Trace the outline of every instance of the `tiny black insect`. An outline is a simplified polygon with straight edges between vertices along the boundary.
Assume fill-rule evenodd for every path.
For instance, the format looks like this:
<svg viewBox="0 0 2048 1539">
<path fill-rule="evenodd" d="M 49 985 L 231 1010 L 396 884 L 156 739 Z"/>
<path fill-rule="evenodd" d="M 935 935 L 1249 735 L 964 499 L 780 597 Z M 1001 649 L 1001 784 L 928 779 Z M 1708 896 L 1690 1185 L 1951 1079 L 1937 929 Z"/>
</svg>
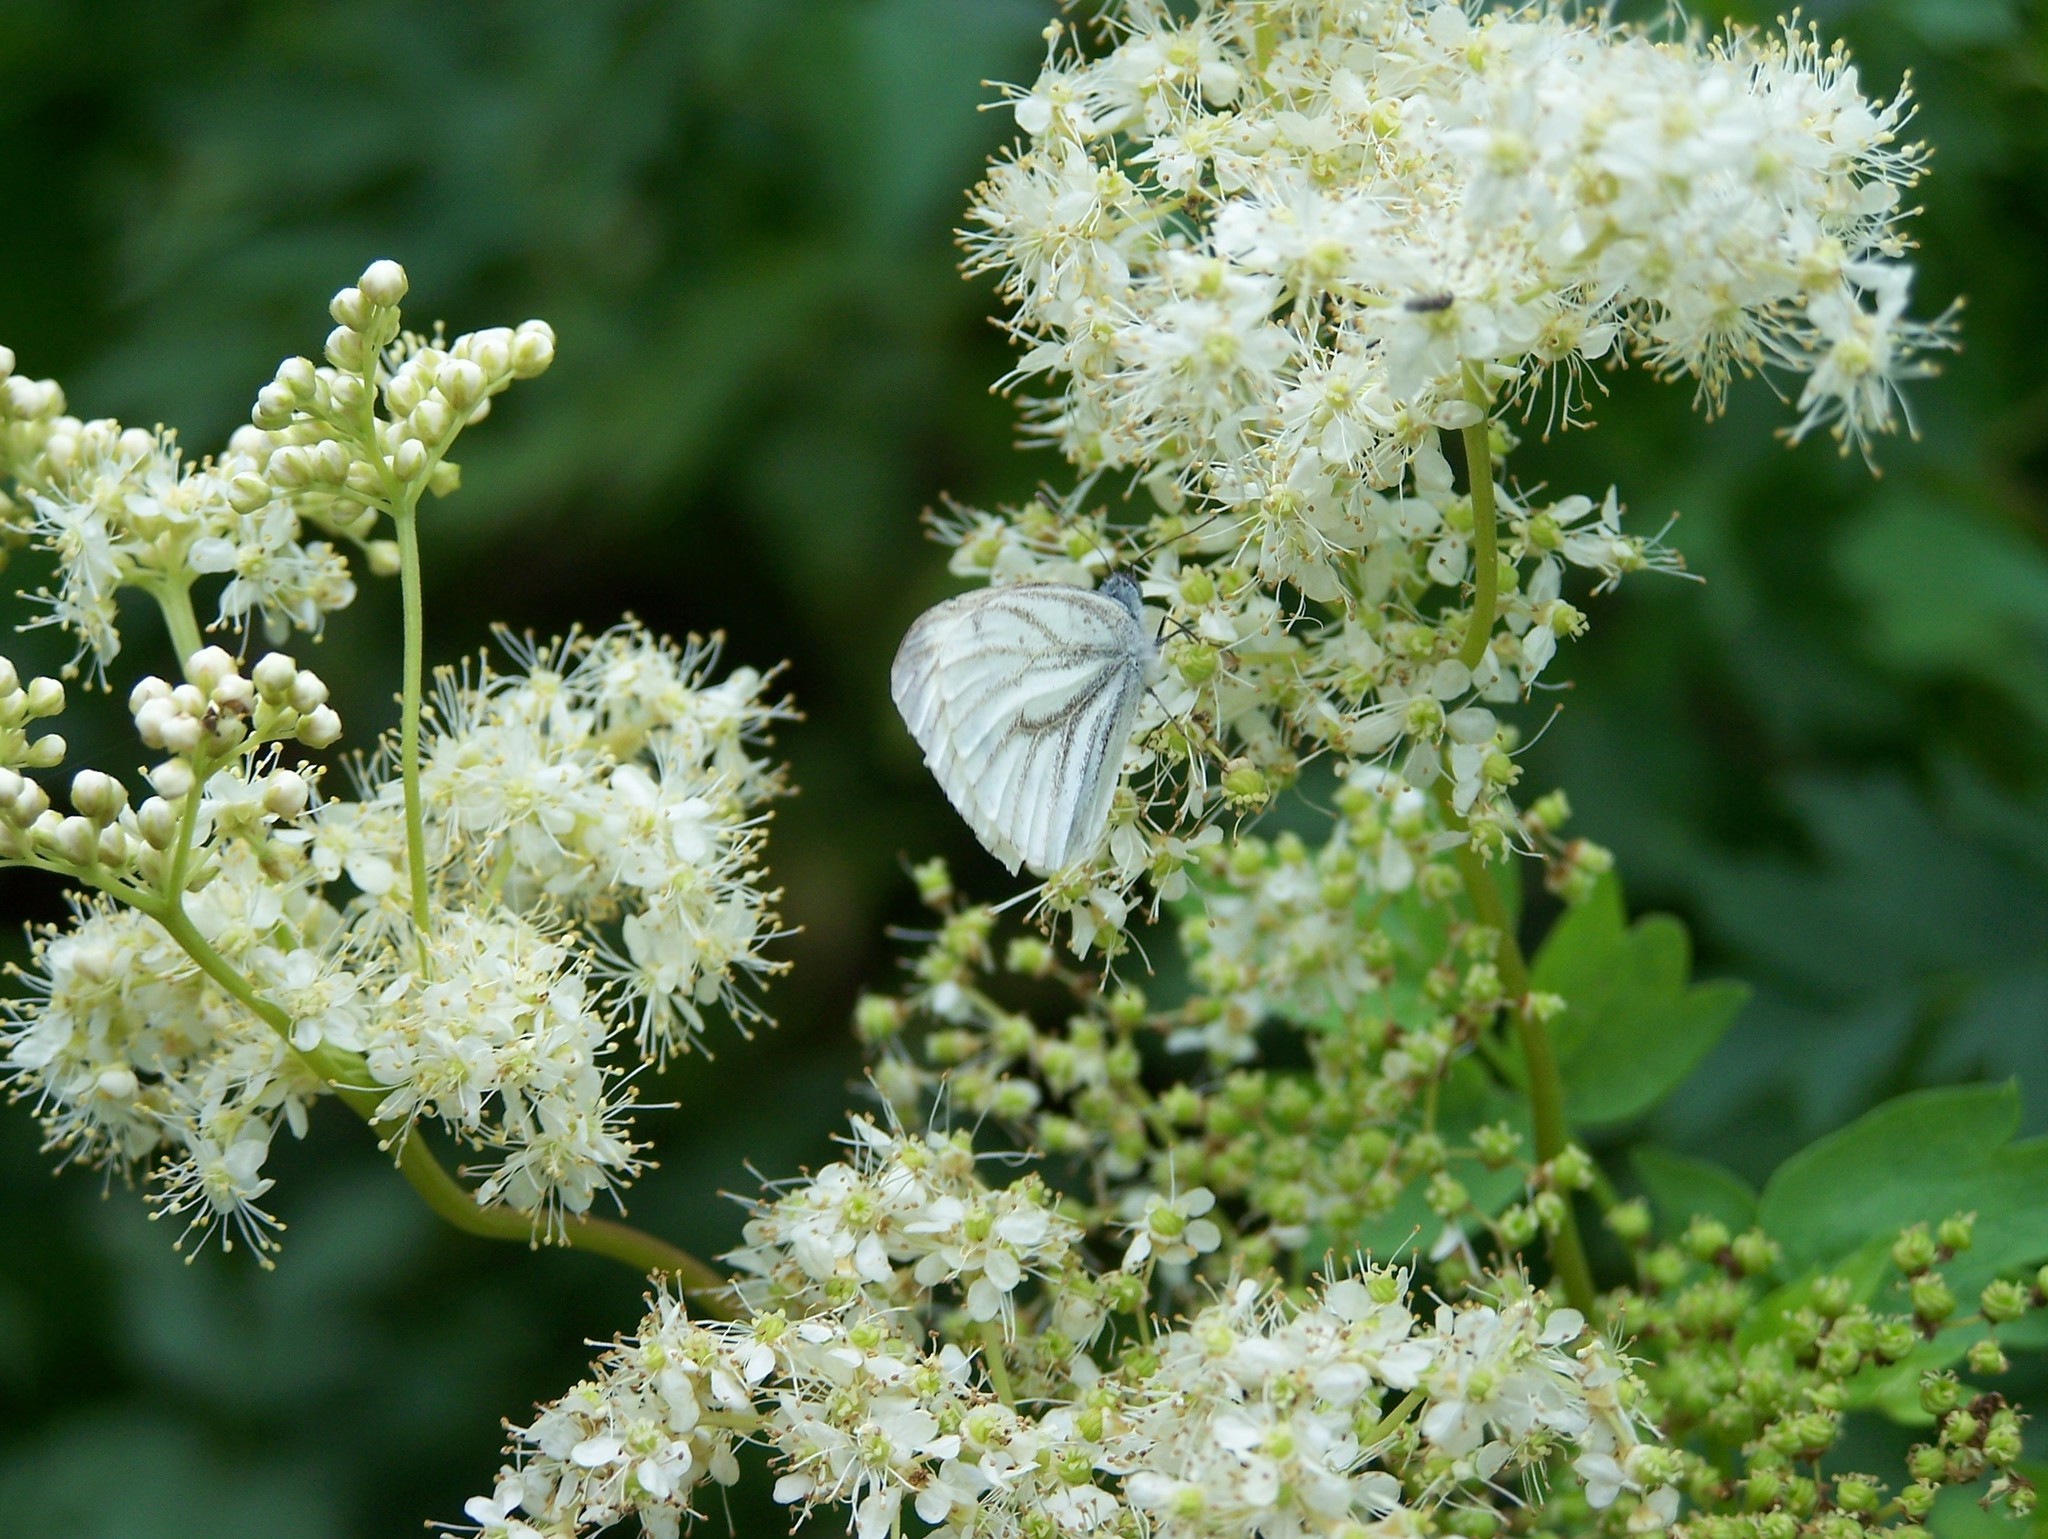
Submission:
<svg viewBox="0 0 2048 1539">
<path fill-rule="evenodd" d="M 1455 302 L 1455 295 L 1447 292 L 1410 298 L 1404 302 L 1404 309 L 1414 313 L 1428 313 L 1448 310 Z"/>
</svg>

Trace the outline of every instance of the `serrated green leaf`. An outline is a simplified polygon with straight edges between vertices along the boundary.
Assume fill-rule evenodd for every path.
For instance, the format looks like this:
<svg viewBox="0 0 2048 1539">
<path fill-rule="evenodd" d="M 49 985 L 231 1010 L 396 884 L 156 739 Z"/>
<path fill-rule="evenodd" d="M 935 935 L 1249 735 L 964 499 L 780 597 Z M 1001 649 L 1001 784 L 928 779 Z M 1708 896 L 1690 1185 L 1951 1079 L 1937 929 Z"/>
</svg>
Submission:
<svg viewBox="0 0 2048 1539">
<path fill-rule="evenodd" d="M 1787 1270 L 1826 1265 L 1868 1244 L 1889 1240 L 1910 1223 L 1935 1222 L 1957 1211 L 1977 1213 L 1973 1245 L 1940 1268 L 1964 1311 L 1992 1277 L 2048 1256 L 2048 1138 L 2009 1143 L 2021 1113 L 2017 1086 L 2010 1084 L 1919 1091 L 1886 1103 L 1785 1162 L 1767 1183 L 1758 1208 L 1763 1227 L 1783 1246 Z"/>
<path fill-rule="evenodd" d="M 1668 1237 L 1682 1233 L 1694 1216 L 1717 1219 L 1739 1233 L 1755 1224 L 1758 1200 L 1755 1191 L 1740 1177 L 1717 1164 L 1646 1144 L 1631 1154 L 1631 1164 L 1656 1210 L 1660 1232 Z"/>
<path fill-rule="evenodd" d="M 1532 968 L 1532 987 L 1561 995 L 1568 1005 L 1552 1029 L 1570 1122 L 1581 1128 L 1620 1123 L 1650 1110 L 1685 1078 L 1726 1030 L 1748 996 L 1747 988 L 1732 981 L 1690 986 L 1690 941 L 1682 924 L 1668 916 L 1650 916 L 1628 927 L 1620 884 L 1609 875 L 1587 900 L 1565 913 L 1547 935 Z"/>
</svg>

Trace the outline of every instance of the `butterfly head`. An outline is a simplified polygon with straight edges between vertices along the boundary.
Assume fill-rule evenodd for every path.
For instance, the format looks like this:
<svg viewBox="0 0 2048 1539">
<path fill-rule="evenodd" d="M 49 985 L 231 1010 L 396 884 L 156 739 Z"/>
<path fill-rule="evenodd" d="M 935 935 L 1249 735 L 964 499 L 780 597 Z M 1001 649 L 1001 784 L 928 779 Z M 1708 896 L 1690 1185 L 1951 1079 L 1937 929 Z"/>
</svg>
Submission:
<svg viewBox="0 0 2048 1539">
<path fill-rule="evenodd" d="M 1099 590 L 1100 594 L 1120 604 L 1130 612 L 1134 618 L 1142 618 L 1142 600 L 1138 583 L 1134 577 L 1126 571 L 1119 570 L 1111 573 L 1104 581 Z"/>
</svg>

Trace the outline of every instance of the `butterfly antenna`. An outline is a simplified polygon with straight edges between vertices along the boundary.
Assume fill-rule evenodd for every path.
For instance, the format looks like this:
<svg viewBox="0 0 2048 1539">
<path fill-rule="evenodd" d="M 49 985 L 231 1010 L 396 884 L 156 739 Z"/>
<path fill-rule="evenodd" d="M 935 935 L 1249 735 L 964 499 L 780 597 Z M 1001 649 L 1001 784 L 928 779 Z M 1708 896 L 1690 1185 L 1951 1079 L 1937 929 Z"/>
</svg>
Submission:
<svg viewBox="0 0 2048 1539">
<path fill-rule="evenodd" d="M 1228 509 L 1218 509 L 1188 528 L 1155 542 L 1136 554 L 1129 564 L 1135 566 L 1160 550 L 1181 540 L 1191 537 L 1211 523 L 1227 515 Z"/>
</svg>

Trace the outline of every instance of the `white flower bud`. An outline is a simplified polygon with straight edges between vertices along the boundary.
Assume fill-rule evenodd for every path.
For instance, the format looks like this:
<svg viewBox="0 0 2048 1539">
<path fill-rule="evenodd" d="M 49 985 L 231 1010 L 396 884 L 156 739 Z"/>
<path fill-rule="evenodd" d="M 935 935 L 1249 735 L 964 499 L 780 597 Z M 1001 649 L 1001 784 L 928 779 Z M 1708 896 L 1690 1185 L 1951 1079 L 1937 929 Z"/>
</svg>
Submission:
<svg viewBox="0 0 2048 1539">
<path fill-rule="evenodd" d="M 113 1065 L 99 1072 L 95 1081 L 95 1089 L 98 1094 L 112 1100 L 125 1101 L 135 1096 L 139 1087 L 138 1079 L 132 1069 L 124 1065 Z"/>
<path fill-rule="evenodd" d="M 425 446 L 417 439 L 409 438 L 400 444 L 390 460 L 393 472 L 401 481 L 411 481 L 418 478 L 425 470 L 427 465 L 427 452 Z"/>
<path fill-rule="evenodd" d="M 251 672 L 251 679 L 263 699 L 273 703 L 286 699 L 297 680 L 298 669 L 294 659 L 289 655 L 273 652 L 266 654 L 257 661 Z"/>
<path fill-rule="evenodd" d="M 255 699 L 255 690 L 250 680 L 237 674 L 231 674 L 214 686 L 210 696 L 213 704 L 224 710 L 245 713 L 253 707 Z"/>
<path fill-rule="evenodd" d="M 344 482 L 352 459 L 347 447 L 337 440 L 329 439 L 317 445 L 311 452 L 311 463 L 314 478 L 323 484 L 340 485 Z"/>
<path fill-rule="evenodd" d="M 338 715 L 330 706 L 320 705 L 305 715 L 299 723 L 296 735 L 298 741 L 308 747 L 318 749 L 326 747 L 338 740 L 342 732 L 342 725 Z"/>
<path fill-rule="evenodd" d="M 206 709 L 207 695 L 194 684 L 181 684 L 172 690 L 170 697 L 173 706 L 182 714 L 197 717 Z"/>
<path fill-rule="evenodd" d="M 301 670 L 295 678 L 290 693 L 290 704 L 301 713 L 307 713 L 326 703 L 329 697 L 329 690 L 319 676 L 310 670 Z"/>
<path fill-rule="evenodd" d="M 368 543 L 364 551 L 365 561 L 370 574 L 381 577 L 395 576 L 400 571 L 400 553 L 396 542 L 391 540 L 377 540 Z"/>
<path fill-rule="evenodd" d="M 192 791 L 196 778 L 190 764 L 180 757 L 164 761 L 147 772 L 147 777 L 159 795 L 169 801 L 179 801 Z"/>
<path fill-rule="evenodd" d="M 182 715 L 167 694 L 145 700 L 133 715 L 138 735 L 146 747 L 163 748 L 163 734 L 166 724 Z"/>
<path fill-rule="evenodd" d="M 127 804 L 127 791 L 120 781 L 99 771 L 86 769 L 74 776 L 70 790 L 70 798 L 76 811 L 96 823 L 103 825 L 111 822 Z"/>
<path fill-rule="evenodd" d="M 206 730 L 216 753 L 235 747 L 247 739 L 250 732 L 250 724 L 246 718 L 237 714 L 223 713 L 213 718 L 211 727 Z"/>
<path fill-rule="evenodd" d="M 264 788 L 263 803 L 267 811 L 280 818 L 293 818 L 305 811 L 310 795 L 310 788 L 304 778 L 291 770 L 281 770 L 270 776 Z"/>
<path fill-rule="evenodd" d="M 373 497 L 380 495 L 383 489 L 378 466 L 366 460 L 358 459 L 352 462 L 344 483 L 350 490 L 364 496 Z"/>
<path fill-rule="evenodd" d="M 179 810 L 160 796 L 152 796 L 144 801 L 137 810 L 137 825 L 145 840 L 156 850 L 168 849 L 175 840 L 179 822 Z"/>
<path fill-rule="evenodd" d="M 289 388 L 273 381 L 259 390 L 251 415 L 252 424 L 269 432 L 283 428 L 291 421 L 295 405 Z"/>
<path fill-rule="evenodd" d="M 20 683 L 17 671 L 10 660 L 0 656 L 0 696 L 14 693 L 19 689 Z"/>
<path fill-rule="evenodd" d="M 172 686 L 160 677 L 150 675 L 139 680 L 132 689 L 128 704 L 131 714 L 139 714 L 145 705 L 151 701 L 168 699 L 172 692 Z"/>
<path fill-rule="evenodd" d="M 329 334 L 324 345 L 324 355 L 336 369 L 353 372 L 360 369 L 367 344 L 362 333 L 346 325 L 335 327 Z"/>
<path fill-rule="evenodd" d="M 64 859 L 76 865 L 91 865 L 97 852 L 99 828 L 86 817 L 72 816 L 58 819 L 48 837 L 49 846 Z M 38 828 L 45 826 L 43 819 L 38 819 Z"/>
<path fill-rule="evenodd" d="M 38 677 L 31 680 L 26 690 L 26 715 L 31 719 L 49 717 L 62 712 L 65 706 L 65 688 L 58 679 L 47 677 Z"/>
<path fill-rule="evenodd" d="M 13 802 L 27 782 L 17 771 L 9 767 L 0 766 L 0 808 Z"/>
<path fill-rule="evenodd" d="M 317 372 L 312 362 L 300 355 L 283 360 L 276 371 L 275 382 L 290 391 L 294 402 L 303 403 L 313 400 L 317 386 Z"/>
<path fill-rule="evenodd" d="M 97 841 L 96 855 L 99 865 L 116 869 L 125 869 L 134 863 L 135 849 L 128 835 L 117 823 L 102 828 Z"/>
<path fill-rule="evenodd" d="M 228 483 L 227 493 L 230 506 L 238 513 L 246 515 L 256 512 L 268 504 L 272 496 L 271 486 L 260 476 L 247 471 L 234 476 Z"/>
<path fill-rule="evenodd" d="M 50 810 L 50 802 L 47 792 L 36 782 L 25 780 L 21 789 L 9 804 L 8 815 L 11 821 L 22 826 L 31 825 Z"/>
<path fill-rule="evenodd" d="M 455 413 L 465 416 L 483 398 L 487 381 L 483 371 L 476 363 L 466 359 L 457 359 L 441 370 L 436 387 L 437 391 Z"/>
<path fill-rule="evenodd" d="M 331 404 L 334 415 L 354 417 L 361 411 L 365 399 L 364 386 L 360 376 L 350 373 L 334 378 L 330 387 Z"/>
<path fill-rule="evenodd" d="M 0 380 L 4 380 L 13 374 L 16 364 L 16 357 L 12 350 L 0 345 Z"/>
<path fill-rule="evenodd" d="M 129 428 L 122 431 L 116 441 L 117 452 L 121 458 L 138 461 L 151 454 L 156 447 L 156 436 L 143 428 Z"/>
<path fill-rule="evenodd" d="M 511 366 L 515 377 L 523 379 L 534 377 L 545 371 L 553 361 L 556 342 L 552 328 L 545 321 L 529 320 L 517 328 L 512 349 Z"/>
<path fill-rule="evenodd" d="M 460 466 L 457 462 L 444 458 L 435 467 L 428 479 L 428 489 L 435 497 L 446 497 L 459 490 L 461 482 Z"/>
<path fill-rule="evenodd" d="M 495 327 L 476 333 L 465 339 L 469 343 L 466 354 L 482 371 L 487 381 L 500 381 L 510 372 L 513 347 L 515 339 L 514 334 L 509 328 Z"/>
<path fill-rule="evenodd" d="M 186 663 L 185 673 L 192 686 L 203 694 L 208 693 L 218 684 L 236 673 L 233 656 L 220 646 L 207 646 L 192 654 Z M 196 708 L 203 709 L 203 699 L 196 703 Z"/>
<path fill-rule="evenodd" d="M 176 755 L 188 755 L 198 748 L 202 735 L 201 723 L 195 715 L 178 714 L 164 721 L 159 732 L 161 747 Z"/>
<path fill-rule="evenodd" d="M 312 462 L 306 450 L 302 446 L 288 445 L 274 451 L 269 458 L 264 474 L 269 482 L 286 490 L 296 490 L 308 484 L 312 478 Z"/>
<path fill-rule="evenodd" d="M 52 768 L 63 760 L 67 747 L 65 739 L 59 734 L 46 734 L 29 745 L 24 761 L 30 768 Z"/>
<path fill-rule="evenodd" d="M 402 266 L 391 259 L 378 259 L 366 267 L 356 287 L 361 297 L 376 306 L 386 308 L 394 307 L 402 301 L 408 290 L 408 278 Z"/>
<path fill-rule="evenodd" d="M 387 412 L 395 419 L 401 419 L 409 415 L 422 399 L 428 386 L 420 377 L 420 371 L 410 364 L 398 371 L 384 387 L 384 399 Z"/>
<path fill-rule="evenodd" d="M 329 308 L 330 314 L 339 327 L 361 330 L 368 313 L 364 292 L 359 287 L 351 286 L 339 290 L 332 298 Z"/>
<path fill-rule="evenodd" d="M 455 419 L 448 403 L 436 394 L 424 398 L 407 418 L 407 426 L 417 439 L 436 444 L 447 434 Z"/>
<path fill-rule="evenodd" d="M 10 726 L 18 725 L 26 716 L 27 694 L 19 688 L 0 696 L 0 722 Z"/>
</svg>

